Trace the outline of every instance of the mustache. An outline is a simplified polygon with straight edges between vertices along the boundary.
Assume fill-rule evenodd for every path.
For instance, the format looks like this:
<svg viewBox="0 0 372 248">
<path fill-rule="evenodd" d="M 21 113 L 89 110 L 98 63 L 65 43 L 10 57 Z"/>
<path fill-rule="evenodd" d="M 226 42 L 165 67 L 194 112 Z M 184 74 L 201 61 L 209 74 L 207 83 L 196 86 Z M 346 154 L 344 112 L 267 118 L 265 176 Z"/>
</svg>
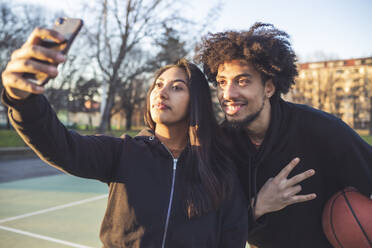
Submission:
<svg viewBox="0 0 372 248">
<path fill-rule="evenodd" d="M 232 104 L 236 103 L 237 104 L 248 104 L 248 101 L 244 99 L 235 99 L 231 100 L 231 99 L 229 100 L 224 100 L 221 102 L 221 106 L 222 105 L 224 106 L 232 103 Z"/>
</svg>

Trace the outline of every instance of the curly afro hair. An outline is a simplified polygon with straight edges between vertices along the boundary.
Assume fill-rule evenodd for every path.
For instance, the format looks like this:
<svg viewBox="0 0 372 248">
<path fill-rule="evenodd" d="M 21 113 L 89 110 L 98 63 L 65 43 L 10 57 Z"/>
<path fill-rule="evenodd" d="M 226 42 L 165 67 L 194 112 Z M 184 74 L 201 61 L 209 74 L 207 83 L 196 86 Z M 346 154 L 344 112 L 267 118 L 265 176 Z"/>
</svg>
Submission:
<svg viewBox="0 0 372 248">
<path fill-rule="evenodd" d="M 249 30 L 240 32 L 234 31 L 219 32 L 214 34 L 210 33 L 203 38 L 201 44 L 197 45 L 196 52 L 195 61 L 202 65 L 204 71 L 209 81 L 216 83 L 216 78 L 218 70 L 218 66 L 227 61 L 236 60 L 244 60 L 251 63 L 260 74 L 264 82 L 271 78 L 276 88 L 276 94 L 287 93 L 294 83 L 294 79 L 298 74 L 296 64 L 296 56 L 289 41 L 289 35 L 283 31 L 277 29 L 271 24 L 261 23 L 257 22 Z"/>
</svg>

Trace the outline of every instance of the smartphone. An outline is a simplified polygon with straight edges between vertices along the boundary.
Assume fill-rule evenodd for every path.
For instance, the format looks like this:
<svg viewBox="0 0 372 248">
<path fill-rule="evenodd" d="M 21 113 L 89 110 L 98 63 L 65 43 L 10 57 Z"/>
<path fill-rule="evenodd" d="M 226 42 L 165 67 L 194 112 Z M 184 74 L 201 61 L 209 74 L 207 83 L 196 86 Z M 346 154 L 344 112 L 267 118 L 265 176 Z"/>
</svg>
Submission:
<svg viewBox="0 0 372 248">
<path fill-rule="evenodd" d="M 59 51 L 66 55 L 75 38 L 81 29 L 83 25 L 83 21 L 81 19 L 73 18 L 57 18 L 52 29 L 60 33 L 66 38 L 64 42 L 60 43 L 55 42 L 47 39 L 42 41 L 40 45 L 48 48 L 52 48 Z M 23 77 L 30 81 L 34 83 L 42 86 L 46 84 L 50 79 L 47 75 L 43 74 L 23 73 Z M 39 62 L 46 64 L 50 64 L 49 62 L 36 59 L 33 59 Z"/>
</svg>

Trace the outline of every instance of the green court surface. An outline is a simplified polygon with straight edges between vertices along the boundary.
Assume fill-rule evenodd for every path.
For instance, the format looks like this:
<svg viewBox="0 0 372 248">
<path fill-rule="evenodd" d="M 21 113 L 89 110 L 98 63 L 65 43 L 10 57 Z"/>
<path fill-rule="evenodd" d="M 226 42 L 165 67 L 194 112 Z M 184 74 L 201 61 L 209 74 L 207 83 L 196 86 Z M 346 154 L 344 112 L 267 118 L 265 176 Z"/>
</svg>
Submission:
<svg viewBox="0 0 372 248">
<path fill-rule="evenodd" d="M 108 188 L 106 184 L 92 180 L 88 180 L 62 174 L 52 176 L 27 179 L 5 183 L 0 183 L 0 247 L 26 248 L 83 247 L 102 247 L 101 243 L 99 239 L 99 231 L 101 222 L 106 208 Z"/>
</svg>

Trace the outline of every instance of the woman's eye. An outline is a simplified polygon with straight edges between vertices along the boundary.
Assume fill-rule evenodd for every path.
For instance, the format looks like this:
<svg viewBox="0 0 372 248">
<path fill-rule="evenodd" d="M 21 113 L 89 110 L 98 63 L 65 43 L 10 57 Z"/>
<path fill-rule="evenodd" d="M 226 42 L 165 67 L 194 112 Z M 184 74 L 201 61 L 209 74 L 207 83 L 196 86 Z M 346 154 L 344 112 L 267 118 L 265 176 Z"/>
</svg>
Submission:
<svg viewBox="0 0 372 248">
<path fill-rule="evenodd" d="M 171 87 L 173 88 L 172 89 L 176 91 L 181 90 L 182 90 L 182 87 L 175 85 Z"/>
<path fill-rule="evenodd" d="M 157 88 L 161 88 L 162 86 L 162 82 L 158 82 L 156 83 L 155 84 L 156 89 Z"/>
</svg>

